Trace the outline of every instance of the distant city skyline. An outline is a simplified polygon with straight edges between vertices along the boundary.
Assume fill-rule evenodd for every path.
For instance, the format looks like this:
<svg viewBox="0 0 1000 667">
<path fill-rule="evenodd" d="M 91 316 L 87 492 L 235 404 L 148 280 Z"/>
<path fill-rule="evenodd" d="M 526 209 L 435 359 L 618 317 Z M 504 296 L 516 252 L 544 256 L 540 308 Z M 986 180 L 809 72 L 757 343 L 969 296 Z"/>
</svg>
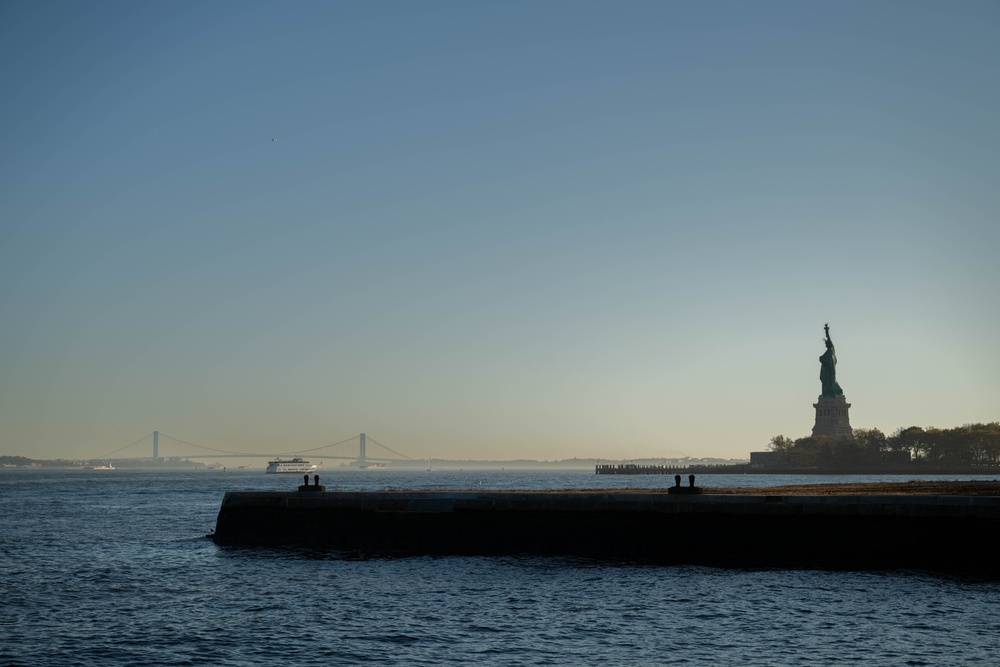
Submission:
<svg viewBox="0 0 1000 667">
<path fill-rule="evenodd" d="M 0 454 L 72 459 L 108 451 L 157 430 L 213 448 L 287 451 L 321 446 L 364 432 L 413 457 L 492 459 L 745 457 L 777 435 L 805 437 L 813 426 L 825 321 L 837 346 L 837 372 L 854 428 L 950 427 L 1000 419 L 1000 351 L 998 345 L 1000 118 L 1000 5 L 994 2 L 556 2 L 539 3 L 117 2 L 0 4 L 0 74 L 4 146 L 0 163 Z"/>
</svg>

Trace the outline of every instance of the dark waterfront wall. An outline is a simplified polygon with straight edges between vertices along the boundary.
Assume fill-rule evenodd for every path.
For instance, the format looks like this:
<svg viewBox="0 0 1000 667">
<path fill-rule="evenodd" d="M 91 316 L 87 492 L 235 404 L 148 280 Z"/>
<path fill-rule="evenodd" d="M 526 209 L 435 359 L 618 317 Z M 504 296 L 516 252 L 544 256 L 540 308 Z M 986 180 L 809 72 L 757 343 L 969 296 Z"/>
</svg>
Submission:
<svg viewBox="0 0 1000 667">
<path fill-rule="evenodd" d="M 988 572 L 995 568 L 990 539 L 1000 530 L 1000 498 L 949 496 L 755 496 L 724 495 L 678 496 L 645 492 L 592 493 L 580 492 L 423 492 L 417 491 L 331 492 L 238 491 L 225 494 L 213 538 L 220 545 L 278 546 L 299 544 L 371 552 L 434 554 L 487 554 L 532 553 L 653 559 L 659 562 L 735 566 L 858 568 L 922 568 Z"/>
</svg>

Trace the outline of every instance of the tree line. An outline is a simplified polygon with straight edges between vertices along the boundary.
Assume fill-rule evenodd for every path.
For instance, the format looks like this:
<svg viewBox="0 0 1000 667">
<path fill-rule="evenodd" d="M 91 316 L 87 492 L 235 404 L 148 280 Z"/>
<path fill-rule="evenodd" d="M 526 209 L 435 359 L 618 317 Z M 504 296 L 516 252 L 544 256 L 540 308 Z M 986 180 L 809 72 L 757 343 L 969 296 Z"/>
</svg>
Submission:
<svg viewBox="0 0 1000 667">
<path fill-rule="evenodd" d="M 855 429 L 853 435 L 837 438 L 826 436 L 810 436 L 793 440 L 781 435 L 771 438 L 769 448 L 773 455 L 772 465 L 794 467 L 875 467 L 914 463 L 935 466 L 987 467 L 1000 465 L 1000 421 L 985 424 L 977 423 L 949 429 L 910 427 L 900 429 L 888 436 L 878 429 Z"/>
</svg>

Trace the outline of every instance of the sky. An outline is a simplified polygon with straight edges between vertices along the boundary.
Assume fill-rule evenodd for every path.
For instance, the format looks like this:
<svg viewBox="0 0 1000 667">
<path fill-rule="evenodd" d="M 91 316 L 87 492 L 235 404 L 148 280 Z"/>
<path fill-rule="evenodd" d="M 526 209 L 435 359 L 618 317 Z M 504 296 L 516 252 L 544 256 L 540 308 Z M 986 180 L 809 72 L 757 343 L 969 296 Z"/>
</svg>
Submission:
<svg viewBox="0 0 1000 667">
<path fill-rule="evenodd" d="M 813 426 L 825 322 L 829 322 L 854 428 L 949 427 L 1000 420 L 1000 4 L 995 2 L 837 1 L 252 2 L 5 2 L 0 10 L 0 453 L 43 458 L 95 457 L 158 431 L 190 443 L 232 451 L 293 451 L 366 435 L 412 458 L 518 459 L 693 457 L 745 458 L 778 435 L 805 437 Z"/>
</svg>

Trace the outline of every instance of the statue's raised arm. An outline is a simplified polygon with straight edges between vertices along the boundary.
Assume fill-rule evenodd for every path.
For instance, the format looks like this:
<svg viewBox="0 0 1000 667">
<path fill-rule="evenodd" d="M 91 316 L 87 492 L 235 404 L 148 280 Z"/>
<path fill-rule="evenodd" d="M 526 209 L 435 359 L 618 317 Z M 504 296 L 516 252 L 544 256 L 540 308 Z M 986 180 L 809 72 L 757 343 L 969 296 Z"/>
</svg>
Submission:
<svg viewBox="0 0 1000 667">
<path fill-rule="evenodd" d="M 834 396 L 843 395 L 843 391 L 837 382 L 836 377 L 836 368 L 837 360 L 834 345 L 829 333 L 829 323 L 824 324 L 826 352 L 819 359 L 821 366 L 820 378 L 822 385 L 822 396 Z"/>
</svg>

